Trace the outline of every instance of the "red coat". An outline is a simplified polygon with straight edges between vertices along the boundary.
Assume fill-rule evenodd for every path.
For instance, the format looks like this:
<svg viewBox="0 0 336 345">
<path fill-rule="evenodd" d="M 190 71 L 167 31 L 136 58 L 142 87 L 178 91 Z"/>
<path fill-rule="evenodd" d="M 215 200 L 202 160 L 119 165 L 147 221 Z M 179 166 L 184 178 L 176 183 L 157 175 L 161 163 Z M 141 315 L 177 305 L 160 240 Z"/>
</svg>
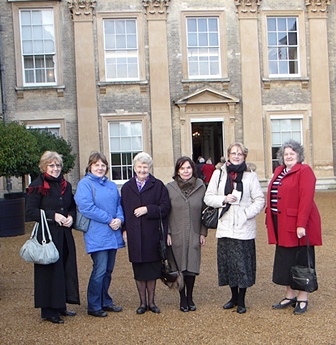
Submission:
<svg viewBox="0 0 336 345">
<path fill-rule="evenodd" d="M 284 166 L 277 167 L 268 187 L 266 215 L 266 225 L 268 233 L 268 240 L 270 244 L 277 244 L 286 247 L 294 247 L 298 245 L 298 240 L 296 231 L 297 227 L 301 227 L 305 228 L 311 245 L 322 245 L 321 226 L 321 220 L 320 215 L 314 200 L 316 178 L 310 166 L 305 164 L 297 163 L 283 178 L 280 183 L 278 189 L 278 243 L 276 240 L 270 205 L 270 191 L 274 181 L 284 168 Z M 299 245 L 306 245 L 305 236 L 299 240 Z"/>
<path fill-rule="evenodd" d="M 209 164 L 207 163 L 203 165 L 201 169 L 202 172 L 205 177 L 204 180 L 205 183 L 209 183 L 210 180 L 213 173 L 215 169 L 215 166 L 213 164 Z"/>
</svg>

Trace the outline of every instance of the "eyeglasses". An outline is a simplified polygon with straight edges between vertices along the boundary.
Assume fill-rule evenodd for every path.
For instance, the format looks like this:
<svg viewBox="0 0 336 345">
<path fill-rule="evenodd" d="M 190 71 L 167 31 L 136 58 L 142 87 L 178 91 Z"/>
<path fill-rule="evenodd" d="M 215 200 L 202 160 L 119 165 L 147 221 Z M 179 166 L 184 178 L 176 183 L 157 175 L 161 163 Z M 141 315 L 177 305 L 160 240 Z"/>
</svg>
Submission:
<svg viewBox="0 0 336 345">
<path fill-rule="evenodd" d="M 58 169 L 62 168 L 62 165 L 58 164 L 50 164 L 47 166 L 53 169 L 56 167 Z"/>
<path fill-rule="evenodd" d="M 243 155 L 243 153 L 237 152 L 231 152 L 230 155 L 235 156 L 242 157 Z"/>
</svg>

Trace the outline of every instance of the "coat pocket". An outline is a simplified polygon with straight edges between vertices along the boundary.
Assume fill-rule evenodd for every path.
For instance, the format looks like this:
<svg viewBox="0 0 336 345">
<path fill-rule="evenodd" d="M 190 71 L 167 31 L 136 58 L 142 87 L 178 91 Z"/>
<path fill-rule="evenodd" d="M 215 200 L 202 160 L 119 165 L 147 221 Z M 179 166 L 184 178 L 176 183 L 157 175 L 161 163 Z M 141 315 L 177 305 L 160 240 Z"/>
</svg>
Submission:
<svg viewBox="0 0 336 345">
<path fill-rule="evenodd" d="M 288 208 L 286 212 L 287 218 L 287 231 L 292 232 L 296 232 L 297 225 L 296 227 L 297 221 L 298 209 Z"/>
</svg>

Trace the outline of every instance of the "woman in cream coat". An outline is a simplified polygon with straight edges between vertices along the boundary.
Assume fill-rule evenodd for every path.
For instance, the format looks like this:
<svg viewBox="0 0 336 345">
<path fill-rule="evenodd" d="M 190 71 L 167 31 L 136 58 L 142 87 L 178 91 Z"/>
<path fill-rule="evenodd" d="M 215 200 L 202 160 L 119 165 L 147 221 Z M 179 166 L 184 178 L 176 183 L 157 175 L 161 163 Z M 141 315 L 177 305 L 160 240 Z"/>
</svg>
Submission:
<svg viewBox="0 0 336 345">
<path fill-rule="evenodd" d="M 228 160 L 220 170 L 216 170 L 213 174 L 204 198 L 205 204 L 219 209 L 219 217 L 216 235 L 218 240 L 217 245 L 217 254 L 218 280 L 219 286 L 229 285 L 232 293 L 231 299 L 222 307 L 225 309 L 231 309 L 237 305 L 237 312 L 241 314 L 246 312 L 245 301 L 246 289 L 255 283 L 256 275 L 256 255 L 255 248 L 256 226 L 256 216 L 264 208 L 265 200 L 257 175 L 253 172 L 248 171 L 245 161 L 247 156 L 248 150 L 242 143 L 234 143 L 229 146 L 227 153 Z"/>
</svg>

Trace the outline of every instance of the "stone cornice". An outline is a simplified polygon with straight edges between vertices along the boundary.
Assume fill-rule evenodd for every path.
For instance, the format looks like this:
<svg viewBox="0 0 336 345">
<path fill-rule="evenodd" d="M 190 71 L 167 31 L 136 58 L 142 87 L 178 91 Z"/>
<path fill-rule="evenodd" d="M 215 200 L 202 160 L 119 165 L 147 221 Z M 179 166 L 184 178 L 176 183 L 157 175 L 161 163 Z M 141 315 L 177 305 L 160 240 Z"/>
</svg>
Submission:
<svg viewBox="0 0 336 345">
<path fill-rule="evenodd" d="M 93 11 L 96 5 L 97 0 L 68 0 L 67 2 L 73 18 L 75 20 L 83 20 L 92 19 L 93 13 Z"/>
<path fill-rule="evenodd" d="M 167 15 L 169 6 L 170 0 L 142 0 L 142 3 L 146 10 L 146 13 L 148 17 L 149 20 L 151 16 L 151 19 L 165 19 Z"/>
<path fill-rule="evenodd" d="M 257 15 L 258 11 L 258 9 L 262 0 L 235 0 L 235 4 L 237 8 L 238 13 L 240 17 L 254 17 Z"/>
<path fill-rule="evenodd" d="M 305 4 L 307 8 L 309 16 L 310 17 L 326 17 L 326 15 L 328 12 L 328 7 L 330 3 L 330 0 L 305 0 Z"/>
</svg>

